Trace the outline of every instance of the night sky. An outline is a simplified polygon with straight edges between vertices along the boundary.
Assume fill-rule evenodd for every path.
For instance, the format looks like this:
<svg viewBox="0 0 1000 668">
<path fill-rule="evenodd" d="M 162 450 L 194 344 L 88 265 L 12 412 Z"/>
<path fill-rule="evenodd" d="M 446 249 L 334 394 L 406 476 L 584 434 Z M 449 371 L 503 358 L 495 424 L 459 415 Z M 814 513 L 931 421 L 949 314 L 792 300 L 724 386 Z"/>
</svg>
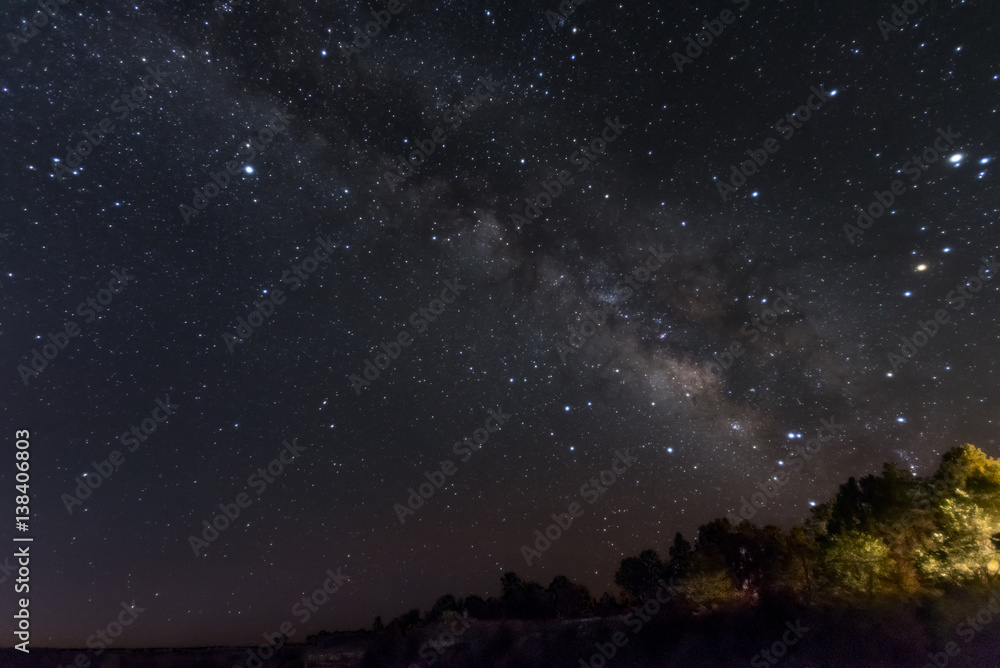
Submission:
<svg viewBox="0 0 1000 668">
<path fill-rule="evenodd" d="M 789 481 L 752 521 L 790 527 L 847 480 L 894 461 L 926 476 L 949 448 L 968 442 L 999 456 L 997 363 L 1000 179 L 1000 7 L 988 2 L 934 0 L 892 20 L 891 2 L 584 2 L 559 19 L 557 2 L 448 1 L 364 2 L 99 3 L 53 2 L 57 13 L 25 39 L 36 2 L 6 2 L 1 8 L 0 298 L 2 302 L 4 543 L 14 531 L 14 431 L 30 430 L 33 646 L 79 647 L 131 600 L 144 611 L 114 647 L 250 644 L 290 620 L 299 633 L 371 626 L 449 593 L 495 595 L 507 570 L 547 585 L 559 573 L 603 593 L 622 558 L 653 547 L 664 557 L 674 534 L 729 514 L 784 466 Z M 520 549 L 575 500 L 584 514 L 529 567 Z M 338 568 L 351 579 L 305 623 L 290 610 Z M 251 502 L 211 544 L 199 545 L 204 524 L 240 498 Z M 793 471 L 792 456 L 832 417 L 843 429 Z M 451 473 L 417 511 L 404 513 L 408 496 L 448 461 Z M 580 488 L 613 464 L 623 473 L 591 502 Z M 354 51 L 347 50 L 375 9 L 392 20 Z M 11 638 L 12 576 L 3 575 L 4 638 Z M 688 42 L 707 22 L 719 32 L 700 52 Z M 102 482 L 87 499 L 68 501 L 85 475 Z M 732 192 L 733 166 L 766 156 Z M 901 338 L 922 331 L 934 330 L 906 359 Z M 894 201 L 862 231 L 856 206 L 876 214 L 891 195 Z M 107 479 L 94 469 L 117 450 L 119 465 Z M 86 133 L 101 142 L 72 163 Z M 741 352 L 726 369 L 715 366 L 735 344 Z"/>
</svg>

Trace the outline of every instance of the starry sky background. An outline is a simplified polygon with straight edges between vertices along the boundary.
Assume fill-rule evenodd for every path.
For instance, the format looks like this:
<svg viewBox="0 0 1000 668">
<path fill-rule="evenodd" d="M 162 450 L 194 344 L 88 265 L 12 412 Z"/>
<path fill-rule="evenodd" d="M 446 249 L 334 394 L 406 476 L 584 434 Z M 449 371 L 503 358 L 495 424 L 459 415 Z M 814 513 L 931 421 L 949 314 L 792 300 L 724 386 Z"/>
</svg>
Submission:
<svg viewBox="0 0 1000 668">
<path fill-rule="evenodd" d="M 78 647 L 128 599 L 147 609 L 116 647 L 252 643 L 291 617 L 290 607 L 338 567 L 353 578 L 298 634 L 371 625 L 450 593 L 496 595 L 505 570 L 545 584 L 560 573 L 603 593 L 621 559 L 651 546 L 664 555 L 672 536 L 732 511 L 792 453 L 831 414 L 846 427 L 756 518 L 788 528 L 850 476 L 875 472 L 889 459 L 929 474 L 945 450 L 968 441 L 997 457 L 997 284 L 990 284 L 910 362 L 890 377 L 887 357 L 998 245 L 1000 8 L 989 2 L 928 2 L 903 30 L 884 40 L 875 23 L 892 12 L 889 2 L 754 2 L 742 13 L 734 3 L 586 2 L 554 29 L 537 2 L 413 0 L 362 54 L 345 63 L 339 49 L 382 3 L 249 1 L 215 12 L 209 2 L 70 3 L 15 54 L 6 40 L 0 73 L 2 165 L 0 235 L 4 420 L 11 462 L 15 429 L 31 430 L 33 645 Z M 911 156 L 933 142 L 939 125 L 961 132 L 951 160 L 938 163 L 853 245 L 842 230 Z M 624 447 L 639 460 L 541 559 L 528 568 L 518 550 Z M 762 146 L 776 120 L 806 103 L 812 85 L 838 91 L 733 198 L 723 203 L 715 185 L 746 150 Z M 247 342 L 230 354 L 221 338 L 323 235 L 338 249 Z M 502 85 L 404 185 L 390 189 L 382 174 L 488 74 Z M 674 255 L 564 366 L 554 345 L 647 256 L 652 245 Z M 610 117 L 621 117 L 623 135 L 536 221 L 522 230 L 510 219 Z M 445 278 L 470 287 L 359 397 L 347 378 L 437 295 Z M 199 558 L 187 539 L 293 438 L 307 449 Z M 165 81 L 62 183 L 52 176 L 54 161 L 106 115 L 113 99 L 139 83 L 147 65 L 161 67 Z M 177 412 L 70 516 L 60 498 L 166 395 Z M 438 464 L 498 406 L 513 417 L 404 526 L 392 510 Z M 189 226 L 178 208 L 283 108 L 293 121 Z M 800 298 L 721 378 L 707 366 L 783 288 Z M 70 319 L 84 330 L 27 388 L 15 369 Z M 726 7 L 741 16 L 680 74 L 670 55 Z M 73 311 L 123 267 L 136 277 L 95 322 L 87 324 Z M 0 31 L 10 32 L 37 7 L 30 1 L 0 6 Z M 14 603 L 3 596 L 5 638 Z M 13 463 L 1 468 L 4 485 L 13 485 Z"/>
</svg>

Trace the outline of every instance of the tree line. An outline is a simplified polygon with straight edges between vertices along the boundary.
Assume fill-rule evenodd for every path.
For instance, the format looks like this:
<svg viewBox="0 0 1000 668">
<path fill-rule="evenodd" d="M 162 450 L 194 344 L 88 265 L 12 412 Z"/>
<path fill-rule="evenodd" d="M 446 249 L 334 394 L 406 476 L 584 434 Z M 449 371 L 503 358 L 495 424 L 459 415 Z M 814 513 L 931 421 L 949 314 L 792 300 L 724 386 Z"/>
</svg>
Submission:
<svg viewBox="0 0 1000 668">
<path fill-rule="evenodd" d="M 384 624 L 376 617 L 373 630 L 402 632 L 458 613 L 476 619 L 546 619 L 614 616 L 652 597 L 667 582 L 676 593 L 671 604 L 679 611 L 695 615 L 720 608 L 740 608 L 772 601 L 811 605 L 827 602 L 915 597 L 952 588 L 990 587 L 1000 585 L 1000 462 L 969 444 L 948 450 L 935 474 L 921 478 L 894 464 L 884 464 L 881 474 L 849 479 L 832 499 L 811 509 L 810 516 L 787 532 L 776 526 L 759 527 L 744 519 L 737 524 L 724 517 L 700 526 L 692 544 L 678 532 L 663 557 L 653 548 L 622 560 L 614 578 L 621 594 L 593 597 L 587 588 L 557 575 L 547 587 L 509 572 L 502 576 L 499 597 L 443 595 L 424 613 L 414 609 Z"/>
</svg>

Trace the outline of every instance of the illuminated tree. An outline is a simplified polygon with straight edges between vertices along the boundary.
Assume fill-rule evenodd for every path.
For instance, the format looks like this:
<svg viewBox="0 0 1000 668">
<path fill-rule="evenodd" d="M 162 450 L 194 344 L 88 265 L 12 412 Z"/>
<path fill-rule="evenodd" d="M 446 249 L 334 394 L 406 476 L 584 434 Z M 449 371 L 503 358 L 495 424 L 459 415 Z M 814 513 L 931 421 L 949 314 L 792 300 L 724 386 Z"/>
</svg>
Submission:
<svg viewBox="0 0 1000 668">
<path fill-rule="evenodd" d="M 727 569 L 719 564 L 714 565 L 706 563 L 696 557 L 696 562 L 683 580 L 681 590 L 685 599 L 697 610 L 704 611 L 720 606 L 741 602 L 743 598 L 734 586 Z"/>
<path fill-rule="evenodd" d="M 993 540 L 993 535 L 1000 526 L 1000 514 L 985 509 L 972 502 L 964 491 L 956 490 L 956 498 L 945 498 L 938 509 L 937 516 L 938 531 L 932 534 L 930 547 L 916 551 L 917 564 L 926 578 L 936 582 L 968 583 L 977 582 L 987 584 L 1000 580 L 1000 554 Z"/>
<path fill-rule="evenodd" d="M 728 519 L 723 518 L 714 520 L 699 527 L 696 548 L 692 554 L 687 572 L 681 582 L 681 590 L 685 600 L 697 610 L 705 610 L 740 601 L 744 598 L 734 583 L 734 574 L 727 556 L 731 556 L 733 544 L 732 525 Z"/>
<path fill-rule="evenodd" d="M 851 530 L 839 533 L 828 540 L 822 555 L 822 566 L 827 583 L 836 591 L 844 593 L 865 593 L 871 595 L 893 590 L 896 572 L 896 566 L 890 555 L 890 550 L 882 539 L 860 531 Z"/>
<path fill-rule="evenodd" d="M 1000 580 L 1000 557 L 994 537 L 1000 529 L 1000 462 L 989 457 L 973 445 L 965 445 L 947 452 L 938 471 L 932 479 L 935 529 L 927 545 L 916 551 L 915 559 L 923 575 L 934 582 L 971 583 L 975 582 L 987 584 Z"/>
</svg>

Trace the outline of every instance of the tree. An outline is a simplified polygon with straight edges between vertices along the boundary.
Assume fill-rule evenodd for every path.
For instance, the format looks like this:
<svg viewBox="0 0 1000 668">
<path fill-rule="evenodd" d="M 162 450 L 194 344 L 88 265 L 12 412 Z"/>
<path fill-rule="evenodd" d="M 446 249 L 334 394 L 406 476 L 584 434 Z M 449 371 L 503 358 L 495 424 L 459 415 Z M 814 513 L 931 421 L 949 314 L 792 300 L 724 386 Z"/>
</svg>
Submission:
<svg viewBox="0 0 1000 668">
<path fill-rule="evenodd" d="M 656 578 L 662 577 L 664 566 L 663 562 L 656 551 L 648 548 L 640 553 L 639 558 L 645 566 L 650 575 Z"/>
<path fill-rule="evenodd" d="M 447 594 L 442 596 L 436 601 L 431 610 L 426 617 L 430 621 L 435 621 L 441 618 L 445 611 L 457 611 L 459 608 L 458 602 L 452 594 Z"/>
<path fill-rule="evenodd" d="M 490 619 L 495 618 L 496 612 L 483 598 L 477 595 L 471 595 L 465 598 L 465 607 L 470 617 L 478 619 Z M 497 599 L 489 599 L 495 603 Z"/>
<path fill-rule="evenodd" d="M 568 618 L 574 618 L 582 616 L 591 610 L 593 606 L 593 600 L 586 587 L 576 585 L 564 576 L 556 576 L 548 588 L 548 592 L 554 601 L 556 613 L 559 617 Z"/>
<path fill-rule="evenodd" d="M 523 589 L 524 583 L 515 572 L 506 572 L 501 577 L 501 596 L 506 597 L 515 592 Z"/>
<path fill-rule="evenodd" d="M 605 592 L 595 606 L 595 611 L 599 616 L 604 617 L 610 616 L 618 613 L 619 609 L 619 606 L 615 598 L 608 593 Z"/>
<path fill-rule="evenodd" d="M 721 546 L 738 589 L 751 600 L 757 599 L 763 587 L 766 573 L 769 567 L 767 560 L 768 554 L 766 533 L 745 519 L 739 525 L 734 533 L 727 535 Z M 774 545 L 772 545 L 772 552 L 777 551 Z"/>
<path fill-rule="evenodd" d="M 905 512 L 913 507 L 912 496 L 918 483 L 912 474 L 891 463 L 886 463 L 880 476 L 869 475 L 857 481 L 853 476 L 841 487 L 833 501 L 827 527 L 829 534 L 836 534 L 852 530 L 883 534 L 890 528 L 898 525 Z"/>
<path fill-rule="evenodd" d="M 509 572 L 502 575 L 501 580 L 502 595 L 501 604 L 505 617 L 516 619 L 537 619 L 555 616 L 554 601 L 539 583 L 522 581 L 514 572 Z"/>
<path fill-rule="evenodd" d="M 993 509 L 1000 509 L 1000 461 L 991 458 L 970 443 L 953 448 L 943 455 L 941 464 L 933 477 L 933 481 L 947 483 L 939 488 L 946 495 L 948 490 L 963 489 L 967 492 L 976 496 L 981 505 L 989 506 Z"/>
<path fill-rule="evenodd" d="M 669 556 L 670 560 L 668 570 L 668 575 L 675 577 L 682 577 L 690 566 L 692 549 L 690 543 L 683 538 L 682 534 L 679 531 L 675 536 L 673 543 L 669 549 Z"/>
<path fill-rule="evenodd" d="M 935 530 L 931 535 L 927 545 L 916 551 L 916 560 L 922 574 L 933 582 L 980 583 L 989 584 L 1000 580 L 1000 558 L 994 538 L 1000 528 L 1000 462 L 991 458 L 974 446 L 967 444 L 950 450 L 942 458 L 942 463 L 932 480 L 933 490 L 932 494 Z"/>
<path fill-rule="evenodd" d="M 663 576 L 664 566 L 657 553 L 652 550 L 645 550 L 637 557 L 628 557 L 622 560 L 619 568 L 615 574 L 615 582 L 622 590 L 628 603 L 638 604 L 654 594 L 659 586 L 658 582 Z"/>
<path fill-rule="evenodd" d="M 697 610 L 702 611 L 713 609 L 719 606 L 734 604 L 741 599 L 733 585 L 730 575 L 722 565 L 709 563 L 696 558 L 682 585 L 682 590 L 685 600 Z"/>
<path fill-rule="evenodd" d="M 786 544 L 789 561 L 786 573 L 786 584 L 791 591 L 798 592 L 811 591 L 815 584 L 815 573 L 816 561 L 819 554 L 819 546 L 804 527 L 795 526 L 790 530 Z"/>
<path fill-rule="evenodd" d="M 892 589 L 893 575 L 896 567 L 890 556 L 889 549 L 882 539 L 860 531 L 851 530 L 841 532 L 831 538 L 825 547 L 822 557 L 825 577 L 828 583 L 834 590 L 844 593 L 865 593 L 870 596 Z"/>
<path fill-rule="evenodd" d="M 706 610 L 737 602 L 741 598 L 734 584 L 734 579 L 729 560 L 733 543 L 731 536 L 732 525 L 727 518 L 713 520 L 699 527 L 695 550 L 692 555 L 690 566 L 681 582 L 681 588 L 685 600 L 697 610 Z"/>
<path fill-rule="evenodd" d="M 556 611 L 554 598 L 541 584 L 534 582 L 529 582 L 525 585 L 523 602 L 517 611 L 517 617 L 521 619 L 547 619 L 556 617 Z"/>
<path fill-rule="evenodd" d="M 394 630 L 399 631 L 402 635 L 406 635 L 420 620 L 421 614 L 418 609 L 411 609 L 406 613 L 391 620 L 387 627 L 390 630 Z"/>
<path fill-rule="evenodd" d="M 1000 526 L 1000 515 L 975 504 L 964 491 L 959 490 L 956 498 L 944 498 L 937 512 L 937 523 L 939 530 L 932 534 L 930 548 L 918 550 L 916 558 L 921 572 L 933 582 L 976 583 L 988 584 L 1000 580 L 1000 557 L 993 539 L 995 530 Z"/>
</svg>

